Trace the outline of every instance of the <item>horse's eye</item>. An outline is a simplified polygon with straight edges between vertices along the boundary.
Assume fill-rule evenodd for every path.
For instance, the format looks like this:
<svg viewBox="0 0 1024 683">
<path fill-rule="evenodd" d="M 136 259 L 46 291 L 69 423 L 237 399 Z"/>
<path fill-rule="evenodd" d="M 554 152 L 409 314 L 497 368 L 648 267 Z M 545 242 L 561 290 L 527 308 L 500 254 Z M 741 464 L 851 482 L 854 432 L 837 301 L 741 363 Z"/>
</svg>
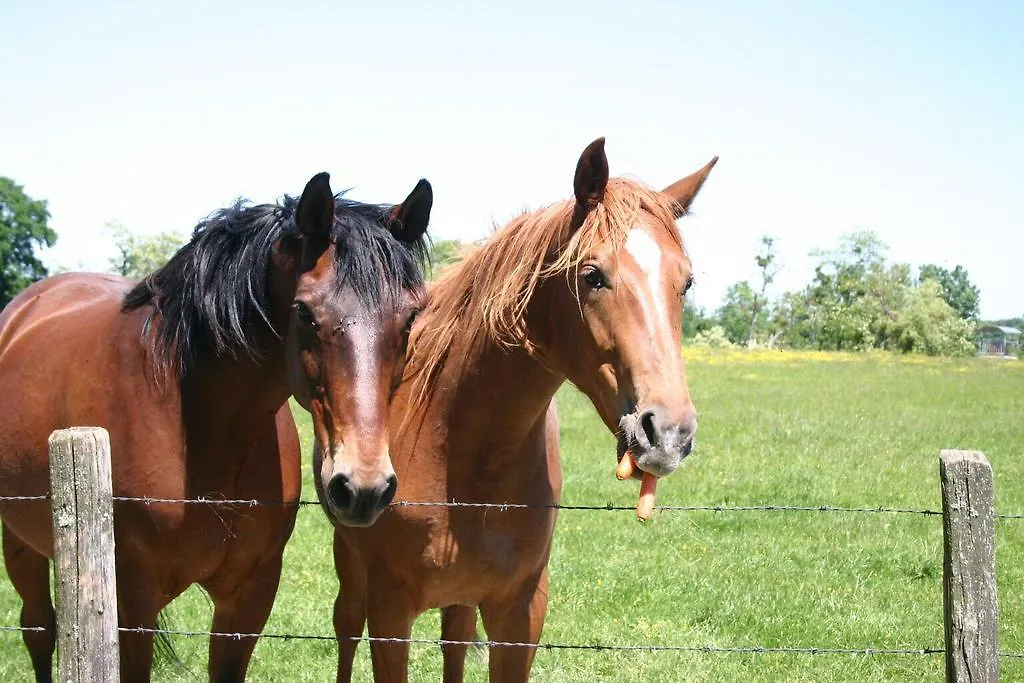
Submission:
<svg viewBox="0 0 1024 683">
<path fill-rule="evenodd" d="M 403 337 L 408 338 L 412 328 L 421 310 L 417 308 L 412 311 L 408 316 L 402 331 Z"/>
<path fill-rule="evenodd" d="M 597 268 L 592 266 L 583 271 L 583 279 L 588 286 L 594 289 L 598 289 L 607 287 L 607 282 L 603 273 Z"/>
<path fill-rule="evenodd" d="M 691 277 L 687 279 L 686 284 L 685 282 L 683 293 L 684 295 L 689 292 L 692 287 L 694 283 L 694 279 L 691 275 Z"/>
<path fill-rule="evenodd" d="M 308 307 L 303 303 L 297 301 L 294 305 L 298 319 L 304 324 L 308 325 L 316 329 L 318 326 L 312 313 Z"/>
</svg>

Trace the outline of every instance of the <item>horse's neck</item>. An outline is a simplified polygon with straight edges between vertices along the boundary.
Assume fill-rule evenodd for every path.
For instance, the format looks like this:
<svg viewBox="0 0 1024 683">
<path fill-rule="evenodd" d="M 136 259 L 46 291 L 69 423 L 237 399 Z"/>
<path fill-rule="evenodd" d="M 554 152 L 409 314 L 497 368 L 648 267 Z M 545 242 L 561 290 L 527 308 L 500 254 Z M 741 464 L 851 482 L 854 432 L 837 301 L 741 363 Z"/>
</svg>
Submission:
<svg viewBox="0 0 1024 683">
<path fill-rule="evenodd" d="M 199 441 L 214 448 L 225 448 L 244 458 L 252 440 L 259 437 L 272 421 L 276 412 L 287 400 L 291 394 L 285 362 L 285 350 L 289 308 L 296 289 L 292 256 L 276 248 L 272 257 L 270 283 L 272 304 L 268 313 L 273 329 L 265 328 L 258 335 L 255 354 L 240 353 L 236 358 L 207 358 L 199 362 L 195 370 L 182 386 L 183 413 L 187 433 L 201 435 Z"/>
<path fill-rule="evenodd" d="M 522 347 L 505 349 L 487 340 L 471 353 L 446 367 L 442 377 L 444 422 L 447 426 L 447 443 L 444 448 L 447 458 L 473 458 L 480 464 L 486 459 L 488 469 L 502 470 L 507 463 L 519 467 L 524 465 L 523 458 L 536 456 L 539 462 L 544 458 L 542 449 L 534 448 L 538 438 L 543 438 L 544 422 L 549 404 L 565 378 L 552 372 Z"/>
<path fill-rule="evenodd" d="M 248 358 L 214 361 L 200 364 L 182 387 L 183 413 L 188 431 L 199 430 L 204 434 L 204 441 L 217 442 L 247 439 L 247 434 L 257 436 L 253 431 L 271 420 L 276 412 L 288 399 L 290 391 L 285 370 L 283 343 L 280 349 L 265 349 L 259 359 Z"/>
</svg>

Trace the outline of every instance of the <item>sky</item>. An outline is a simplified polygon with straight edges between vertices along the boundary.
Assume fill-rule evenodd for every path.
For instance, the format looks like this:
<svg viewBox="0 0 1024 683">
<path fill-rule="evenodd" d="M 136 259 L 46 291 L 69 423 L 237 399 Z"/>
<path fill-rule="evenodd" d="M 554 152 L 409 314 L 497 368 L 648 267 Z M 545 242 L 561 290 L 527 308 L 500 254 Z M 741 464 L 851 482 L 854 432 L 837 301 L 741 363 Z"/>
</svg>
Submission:
<svg viewBox="0 0 1024 683">
<path fill-rule="evenodd" d="M 604 135 L 612 175 L 628 175 L 660 188 L 721 157 L 688 216 L 678 223 L 694 265 L 696 304 L 714 309 L 731 283 L 758 277 L 754 259 L 762 234 L 775 237 L 781 271 L 769 293 L 800 289 L 813 278 L 813 250 L 835 248 L 842 236 L 864 228 L 879 234 L 891 261 L 965 267 L 981 292 L 981 316 L 988 319 L 1024 315 L 1020 265 L 1024 251 L 1020 196 L 1024 185 L 1024 4 L 1015 2 L 698 2 L 668 1 L 464 3 L 452 2 L 154 2 L 6 0 L 1 4 L 0 175 L 11 177 L 33 198 L 46 199 L 59 240 L 43 257 L 51 267 L 102 269 L 114 248 L 104 225 L 114 220 L 141 234 L 173 230 L 187 234 L 201 217 L 241 196 L 260 203 L 299 193 L 312 174 L 327 169 L 334 188 L 362 201 L 398 203 L 423 176 L 432 182 L 435 198 L 430 232 L 437 239 L 477 240 L 522 211 L 571 197 L 575 162 L 589 141 Z"/>
</svg>

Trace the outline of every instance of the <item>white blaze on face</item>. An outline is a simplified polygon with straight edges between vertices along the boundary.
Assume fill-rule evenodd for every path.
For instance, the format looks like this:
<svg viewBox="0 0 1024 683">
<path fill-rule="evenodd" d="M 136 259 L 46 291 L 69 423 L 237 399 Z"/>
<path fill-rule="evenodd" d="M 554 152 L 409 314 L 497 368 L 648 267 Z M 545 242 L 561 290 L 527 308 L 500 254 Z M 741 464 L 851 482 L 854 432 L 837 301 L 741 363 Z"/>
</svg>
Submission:
<svg viewBox="0 0 1024 683">
<path fill-rule="evenodd" d="M 664 288 L 661 280 L 662 250 L 654 239 L 645 229 L 633 228 L 627 235 L 625 249 L 633 258 L 641 270 L 646 276 L 645 280 L 636 283 L 641 304 L 644 308 L 653 307 L 653 322 L 652 311 L 644 310 L 644 315 L 650 333 L 656 338 L 669 333 L 668 308 L 664 296 Z"/>
</svg>

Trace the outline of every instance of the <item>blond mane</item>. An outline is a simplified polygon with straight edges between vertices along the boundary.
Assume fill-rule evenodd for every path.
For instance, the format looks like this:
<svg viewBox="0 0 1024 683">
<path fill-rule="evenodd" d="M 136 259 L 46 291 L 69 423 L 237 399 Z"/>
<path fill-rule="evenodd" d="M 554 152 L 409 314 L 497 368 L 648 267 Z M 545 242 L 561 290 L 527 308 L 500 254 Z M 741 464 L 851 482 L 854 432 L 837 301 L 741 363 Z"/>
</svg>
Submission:
<svg viewBox="0 0 1024 683">
<path fill-rule="evenodd" d="M 608 181 L 603 199 L 587 216 L 582 225 L 565 241 L 570 229 L 575 202 L 568 200 L 517 217 L 495 232 L 486 243 L 474 250 L 461 262 L 453 266 L 432 286 L 429 304 L 423 315 L 428 320 L 413 340 L 410 364 L 420 404 L 432 387 L 449 357 L 462 358 L 486 340 L 508 348 L 526 343 L 526 310 L 539 284 L 548 277 L 573 274 L 599 245 L 609 244 L 616 252 L 623 246 L 629 231 L 638 224 L 643 213 L 647 213 L 669 233 L 673 242 L 683 249 L 681 237 L 675 226 L 676 205 L 670 197 L 632 179 L 613 178 Z"/>
</svg>

